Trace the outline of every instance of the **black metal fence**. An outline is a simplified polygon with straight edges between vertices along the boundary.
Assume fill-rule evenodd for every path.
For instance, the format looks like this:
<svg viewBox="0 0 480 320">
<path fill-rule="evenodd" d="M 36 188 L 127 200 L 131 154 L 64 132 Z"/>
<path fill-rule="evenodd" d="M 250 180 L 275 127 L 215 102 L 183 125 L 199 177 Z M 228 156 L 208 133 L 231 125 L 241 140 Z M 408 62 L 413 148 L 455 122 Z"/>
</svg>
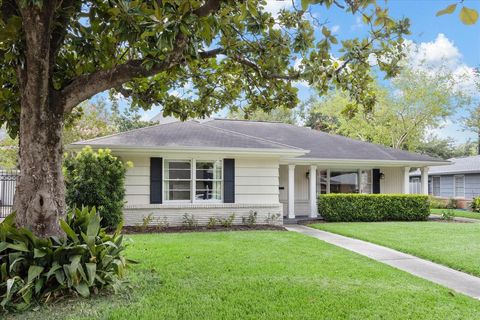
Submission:
<svg viewBox="0 0 480 320">
<path fill-rule="evenodd" d="M 17 178 L 19 173 L 15 170 L 8 171 L 0 170 L 0 218 L 4 218 L 11 213 L 15 191 Z"/>
</svg>

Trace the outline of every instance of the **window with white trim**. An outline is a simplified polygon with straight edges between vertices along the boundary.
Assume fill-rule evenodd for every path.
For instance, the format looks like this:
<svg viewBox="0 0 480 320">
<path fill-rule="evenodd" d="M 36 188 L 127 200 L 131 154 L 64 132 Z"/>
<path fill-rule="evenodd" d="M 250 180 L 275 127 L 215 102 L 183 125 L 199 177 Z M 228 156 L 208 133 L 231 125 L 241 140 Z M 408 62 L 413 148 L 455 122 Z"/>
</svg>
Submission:
<svg viewBox="0 0 480 320">
<path fill-rule="evenodd" d="M 460 198 L 464 198 L 465 196 L 465 179 L 464 175 L 457 175 L 453 177 L 455 182 L 454 185 L 454 196 Z"/>
<path fill-rule="evenodd" d="M 196 163 L 196 169 L 195 196 L 195 200 L 222 200 L 222 160 L 210 161 L 203 161 L 198 160 Z"/>
<path fill-rule="evenodd" d="M 182 201 L 188 201 L 191 199 L 192 179 L 191 169 L 192 161 L 190 160 L 164 160 L 164 200 L 169 201 L 169 200 Z"/>
<path fill-rule="evenodd" d="M 432 178 L 432 188 L 433 196 L 440 196 L 441 186 L 440 176 L 435 176 L 433 177 Z"/>
<path fill-rule="evenodd" d="M 165 159 L 163 167 L 164 173 L 164 201 L 182 201 L 186 202 L 207 201 L 222 201 L 223 179 L 223 160 L 179 160 Z"/>
</svg>

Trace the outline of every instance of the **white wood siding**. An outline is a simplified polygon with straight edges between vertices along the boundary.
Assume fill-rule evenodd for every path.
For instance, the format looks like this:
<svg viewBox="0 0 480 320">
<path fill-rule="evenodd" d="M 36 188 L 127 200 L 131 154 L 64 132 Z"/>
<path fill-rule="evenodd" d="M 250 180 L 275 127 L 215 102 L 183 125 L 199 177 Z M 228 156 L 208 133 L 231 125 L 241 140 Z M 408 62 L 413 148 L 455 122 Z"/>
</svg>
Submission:
<svg viewBox="0 0 480 320">
<path fill-rule="evenodd" d="M 399 194 L 403 193 L 404 175 L 404 170 L 402 167 L 394 168 L 380 168 L 380 170 L 384 175 L 384 179 L 380 180 L 380 192 L 383 194 Z"/>
<path fill-rule="evenodd" d="M 269 204 L 275 203 L 279 203 L 279 163 L 278 159 L 272 158 L 263 159 L 245 158 L 240 158 L 235 160 L 235 203 Z"/>
</svg>

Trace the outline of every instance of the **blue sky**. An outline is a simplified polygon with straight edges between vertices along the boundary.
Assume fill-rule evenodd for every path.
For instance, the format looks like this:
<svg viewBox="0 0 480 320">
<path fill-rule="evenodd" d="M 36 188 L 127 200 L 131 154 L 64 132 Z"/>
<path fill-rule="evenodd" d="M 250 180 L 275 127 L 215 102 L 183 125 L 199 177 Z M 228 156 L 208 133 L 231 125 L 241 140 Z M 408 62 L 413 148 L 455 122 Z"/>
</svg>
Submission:
<svg viewBox="0 0 480 320">
<path fill-rule="evenodd" d="M 447 61 L 453 70 L 470 70 L 480 66 L 480 21 L 474 26 L 466 26 L 458 19 L 459 8 L 455 14 L 436 17 L 435 13 L 458 0 L 389 0 L 386 4 L 394 18 L 409 17 L 411 24 L 411 35 L 406 38 L 412 41 L 423 54 L 425 58 L 433 63 L 441 58 Z M 327 10 L 319 6 L 314 6 L 311 13 L 322 21 L 328 21 L 328 26 L 335 32 L 339 39 L 346 39 L 365 35 L 366 27 L 362 25 L 359 17 L 348 14 L 338 9 Z M 465 114 L 464 110 L 458 112 L 446 122 L 443 128 L 433 132 L 442 137 L 452 136 L 458 144 L 471 138 L 475 138 L 473 134 L 462 131 L 458 123 L 458 118 Z M 292 4 L 290 0 L 281 1 L 273 0 L 267 0 L 267 9 L 273 13 L 277 12 L 281 7 L 288 7 Z M 315 94 L 314 90 L 299 84 L 299 97 L 303 100 Z M 480 0 L 464 0 L 462 5 L 480 10 Z M 144 113 L 144 118 L 150 118 L 161 111 L 158 106 Z M 379 4 L 384 5 L 384 1 L 376 0 Z M 221 111 L 220 115 L 226 113 Z"/>
</svg>

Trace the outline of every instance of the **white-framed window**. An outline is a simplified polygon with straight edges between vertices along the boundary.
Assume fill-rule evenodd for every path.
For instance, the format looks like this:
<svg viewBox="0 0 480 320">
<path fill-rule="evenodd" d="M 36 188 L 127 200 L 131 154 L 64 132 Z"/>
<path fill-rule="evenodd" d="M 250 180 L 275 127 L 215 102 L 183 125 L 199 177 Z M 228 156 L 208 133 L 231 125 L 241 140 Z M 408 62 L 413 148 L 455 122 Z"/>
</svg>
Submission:
<svg viewBox="0 0 480 320">
<path fill-rule="evenodd" d="M 432 190 L 433 196 L 440 196 L 441 188 L 441 181 L 440 176 L 433 176 L 432 179 Z"/>
<path fill-rule="evenodd" d="M 186 160 L 176 159 L 164 159 L 163 168 L 163 174 L 164 180 L 163 185 L 164 201 L 181 202 L 199 202 L 208 201 L 221 202 L 223 193 L 223 160 L 202 160 L 190 159 Z"/>
<path fill-rule="evenodd" d="M 373 173 L 371 169 L 365 170 L 364 168 L 356 171 L 350 170 L 317 170 L 317 194 L 336 193 L 361 193 L 368 194 L 373 192 Z"/>
<path fill-rule="evenodd" d="M 196 172 L 195 179 L 196 179 L 195 186 L 195 200 L 211 200 L 222 201 L 222 187 L 223 181 L 222 164 L 221 160 L 210 161 L 200 160 L 195 161 Z"/>
<path fill-rule="evenodd" d="M 454 178 L 454 197 L 463 198 L 465 197 L 465 179 L 464 175 L 455 175 Z"/>
<path fill-rule="evenodd" d="M 163 189 L 164 193 L 164 201 L 190 201 L 192 192 L 192 169 L 191 171 L 192 161 L 190 160 L 169 160 L 165 159 L 163 164 L 164 172 L 164 185 Z"/>
</svg>

